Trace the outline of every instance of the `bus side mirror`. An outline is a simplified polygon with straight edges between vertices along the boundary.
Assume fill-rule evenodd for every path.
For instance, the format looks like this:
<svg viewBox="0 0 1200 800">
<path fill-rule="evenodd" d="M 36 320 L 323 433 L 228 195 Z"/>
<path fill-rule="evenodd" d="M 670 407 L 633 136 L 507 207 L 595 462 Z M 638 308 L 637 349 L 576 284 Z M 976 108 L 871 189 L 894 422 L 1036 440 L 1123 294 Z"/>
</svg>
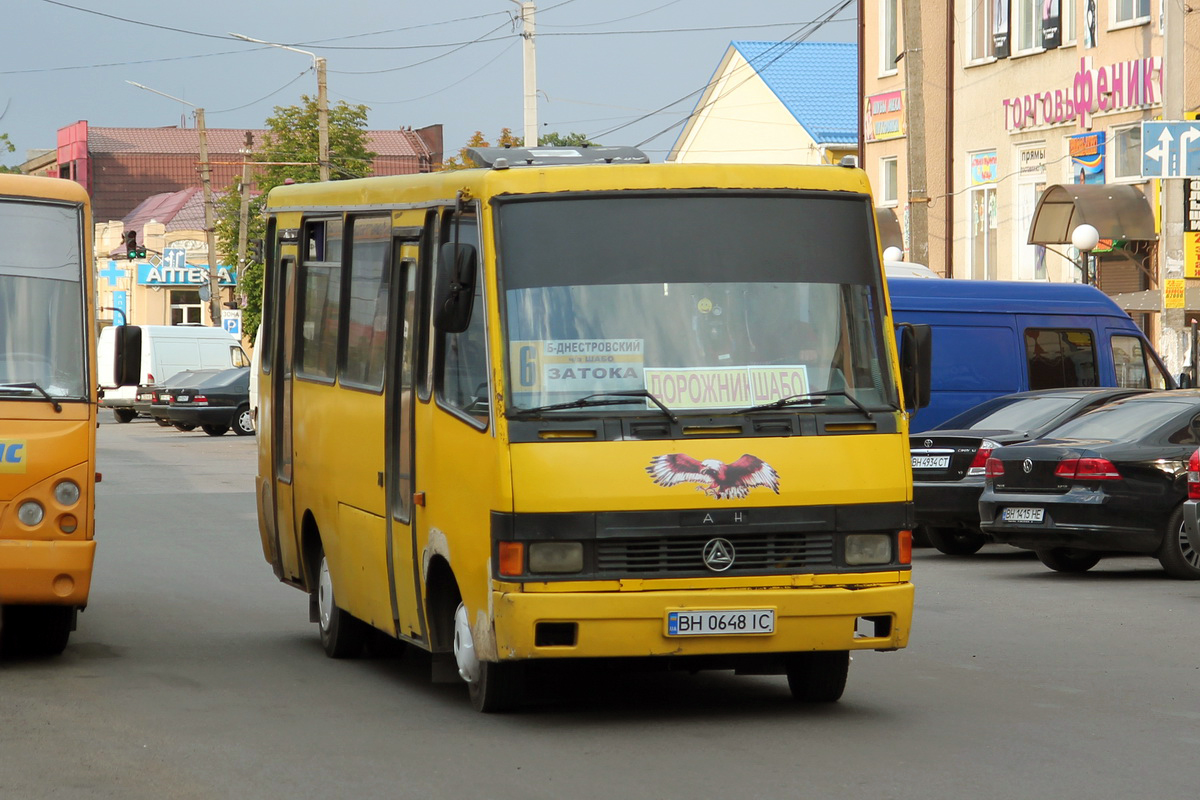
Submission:
<svg viewBox="0 0 1200 800">
<path fill-rule="evenodd" d="M 470 322 L 475 291 L 475 284 L 478 262 L 477 251 L 471 244 L 447 243 L 441 247 L 434 283 L 434 325 L 438 330 L 448 333 L 460 333 L 466 330 Z"/>
<path fill-rule="evenodd" d="M 115 328 L 116 333 L 114 345 L 114 367 L 115 385 L 120 386 L 136 386 L 140 383 L 142 358 L 142 332 L 139 326 L 120 325 Z"/>
<path fill-rule="evenodd" d="M 928 406 L 930 401 L 931 381 L 931 361 L 932 331 L 929 325 L 905 323 L 899 326 L 901 330 L 900 343 L 900 355 L 901 382 L 906 409 L 911 411 Z"/>
</svg>

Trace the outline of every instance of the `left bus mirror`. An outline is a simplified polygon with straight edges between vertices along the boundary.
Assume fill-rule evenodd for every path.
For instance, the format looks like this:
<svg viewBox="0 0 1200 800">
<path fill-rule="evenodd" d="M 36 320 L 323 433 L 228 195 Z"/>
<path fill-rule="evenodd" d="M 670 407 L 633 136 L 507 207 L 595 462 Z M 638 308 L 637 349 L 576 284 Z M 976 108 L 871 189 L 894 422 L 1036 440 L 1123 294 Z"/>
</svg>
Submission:
<svg viewBox="0 0 1200 800">
<path fill-rule="evenodd" d="M 123 325 L 115 327 L 114 368 L 115 382 L 117 386 L 136 386 L 140 383 L 142 356 L 142 332 L 140 327 L 136 326 Z"/>
<path fill-rule="evenodd" d="M 447 243 L 440 250 L 434 289 L 434 324 L 438 330 L 448 333 L 460 333 L 466 330 L 470 322 L 475 289 L 475 282 L 478 262 L 476 249 L 471 244 Z"/>
<path fill-rule="evenodd" d="M 901 379 L 905 405 L 908 411 L 926 407 L 930 402 L 932 331 L 928 324 L 906 324 L 901 324 L 900 353 Z"/>
</svg>

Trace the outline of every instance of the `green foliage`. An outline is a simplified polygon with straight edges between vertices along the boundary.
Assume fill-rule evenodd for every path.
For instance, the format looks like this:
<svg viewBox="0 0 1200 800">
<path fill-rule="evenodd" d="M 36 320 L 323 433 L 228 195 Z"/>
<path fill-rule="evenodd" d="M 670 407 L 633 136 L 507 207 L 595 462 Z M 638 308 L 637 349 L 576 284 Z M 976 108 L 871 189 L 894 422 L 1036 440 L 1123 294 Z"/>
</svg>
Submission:
<svg viewBox="0 0 1200 800">
<path fill-rule="evenodd" d="M 7 133 L 0 133 L 0 152 L 6 152 L 10 153 L 15 152 L 15 147 L 11 142 Z M 20 169 L 15 167 L 9 167 L 4 165 L 0 165 L 0 172 L 5 173 L 20 173 Z"/>
<path fill-rule="evenodd" d="M 599 146 L 599 142 L 593 142 L 588 139 L 586 134 L 574 132 L 563 135 L 556 132 L 552 132 L 539 137 L 539 145 L 544 146 L 570 146 L 574 147 L 595 146 Z"/>
<path fill-rule="evenodd" d="M 444 160 L 441 168 L 445 171 L 464 169 L 472 166 L 467 156 L 467 149 L 473 147 L 523 147 L 523 138 L 515 135 L 510 128 L 505 127 L 501 129 L 495 145 L 490 144 L 484 137 L 483 133 L 477 130 L 460 150 L 457 155 Z M 539 146 L 594 146 L 598 144 L 589 140 L 584 133 L 570 133 L 565 135 L 554 132 L 539 136 Z"/>
<path fill-rule="evenodd" d="M 305 95 L 300 105 L 275 107 L 274 114 L 264 122 L 268 132 L 250 158 L 262 164 L 253 173 L 246 239 L 265 238 L 266 224 L 262 212 L 266 194 L 272 189 L 290 180 L 296 182 L 319 182 L 318 154 L 319 150 L 318 113 L 316 100 Z M 376 153 L 367 149 L 367 106 L 339 102 L 328 109 L 329 127 L 330 177 L 334 180 L 369 176 Z M 220 263 L 237 264 L 241 204 L 243 187 L 239 178 L 215 202 L 215 230 Z M 252 340 L 261 322 L 263 264 L 248 263 L 240 270 L 238 291 L 242 298 L 242 332 Z"/>
</svg>

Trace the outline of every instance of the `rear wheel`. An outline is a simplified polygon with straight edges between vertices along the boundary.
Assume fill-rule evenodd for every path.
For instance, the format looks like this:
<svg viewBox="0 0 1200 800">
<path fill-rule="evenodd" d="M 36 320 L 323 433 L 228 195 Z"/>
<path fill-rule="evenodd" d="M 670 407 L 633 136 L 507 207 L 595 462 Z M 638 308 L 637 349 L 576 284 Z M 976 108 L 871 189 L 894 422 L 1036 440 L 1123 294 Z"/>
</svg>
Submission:
<svg viewBox="0 0 1200 800">
<path fill-rule="evenodd" d="M 113 414 L 116 420 L 120 423 L 128 423 L 137 417 L 137 412 L 130 408 L 113 408 Z"/>
<path fill-rule="evenodd" d="M 978 552 L 989 539 L 980 532 L 962 528 L 928 526 L 926 530 L 930 542 L 934 548 L 944 554 L 951 555 L 970 555 Z"/>
<path fill-rule="evenodd" d="M 495 713 L 513 710 L 520 705 L 523 693 L 524 664 L 517 662 L 495 662 L 481 661 L 475 649 L 466 606 L 460 603 L 455 613 L 453 649 L 460 676 L 467 682 L 472 706 L 478 711 L 485 713 Z"/>
<path fill-rule="evenodd" d="M 332 658 L 355 658 L 361 652 L 366 641 L 368 631 L 366 625 L 336 605 L 333 585 L 327 559 L 322 549 L 319 555 L 317 590 L 318 623 L 321 643 L 327 655 Z"/>
<path fill-rule="evenodd" d="M 812 703 L 830 703 L 838 701 L 843 693 L 847 679 L 850 658 L 848 651 L 825 651 L 821 652 L 794 653 L 787 656 L 785 664 L 788 684 L 794 699 L 801 702 Z"/>
<path fill-rule="evenodd" d="M 21 657 L 34 656 L 53 656 L 61 654 L 66 646 L 75 621 L 75 608 L 70 606 L 7 606 L 0 613 L 3 623 L 0 627 L 0 655 Z"/>
<path fill-rule="evenodd" d="M 185 432 L 189 432 L 195 429 L 196 425 L 188 423 L 173 423 L 173 427 L 180 431 Z"/>
<path fill-rule="evenodd" d="M 238 435 L 253 435 L 255 431 L 254 427 L 254 423 L 250 409 L 248 405 L 243 405 L 237 409 L 234 419 L 233 431 Z"/>
<path fill-rule="evenodd" d="M 1045 566 L 1055 571 L 1067 573 L 1079 573 L 1086 572 L 1100 562 L 1101 558 L 1098 554 L 1087 551 L 1064 548 L 1053 548 L 1045 550 L 1036 550 L 1036 555 Z"/>
<path fill-rule="evenodd" d="M 1182 516 L 1182 506 L 1178 506 L 1168 521 L 1157 557 L 1166 573 L 1173 578 L 1185 580 L 1200 580 L 1200 552 L 1193 547 L 1187 535 Z"/>
<path fill-rule="evenodd" d="M 168 420 L 163 418 L 155 417 L 154 420 L 159 426 L 164 427 L 171 427 L 172 423 Z"/>
<path fill-rule="evenodd" d="M 207 434 L 211 436 L 222 436 L 229 430 L 229 426 L 219 425 L 206 425 L 201 426 L 202 430 Z"/>
</svg>

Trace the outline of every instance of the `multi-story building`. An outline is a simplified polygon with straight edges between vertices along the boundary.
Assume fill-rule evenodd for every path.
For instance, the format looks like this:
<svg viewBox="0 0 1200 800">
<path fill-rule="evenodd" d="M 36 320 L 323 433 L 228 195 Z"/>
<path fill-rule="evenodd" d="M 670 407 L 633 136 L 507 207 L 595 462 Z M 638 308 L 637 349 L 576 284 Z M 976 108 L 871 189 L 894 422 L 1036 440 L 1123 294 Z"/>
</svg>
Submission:
<svg viewBox="0 0 1200 800">
<path fill-rule="evenodd" d="M 1187 49 L 1166 46 L 1166 4 L 1143 0 L 959 0 L 908 4 L 902 0 L 861 0 L 864 162 L 883 201 L 896 203 L 910 259 L 922 260 L 947 277 L 1092 282 L 1114 297 L 1154 336 L 1159 330 L 1164 301 L 1161 289 L 1165 278 L 1183 278 L 1181 254 L 1168 251 L 1160 207 L 1164 181 L 1142 179 L 1141 122 L 1163 117 L 1167 78 L 1183 74 L 1185 57 L 1200 45 L 1200 23 L 1185 5 L 1173 34 L 1187 41 Z M 1070 247 L 1072 227 L 1084 220 L 1098 228 L 1102 240 L 1090 257 Z M 1200 107 L 1200 82 L 1190 80 L 1170 106 L 1172 115 Z M 1181 361 L 1176 341 L 1159 344 L 1175 368 Z M 1183 217 L 1183 200 L 1168 207 L 1167 220 Z"/>
</svg>

